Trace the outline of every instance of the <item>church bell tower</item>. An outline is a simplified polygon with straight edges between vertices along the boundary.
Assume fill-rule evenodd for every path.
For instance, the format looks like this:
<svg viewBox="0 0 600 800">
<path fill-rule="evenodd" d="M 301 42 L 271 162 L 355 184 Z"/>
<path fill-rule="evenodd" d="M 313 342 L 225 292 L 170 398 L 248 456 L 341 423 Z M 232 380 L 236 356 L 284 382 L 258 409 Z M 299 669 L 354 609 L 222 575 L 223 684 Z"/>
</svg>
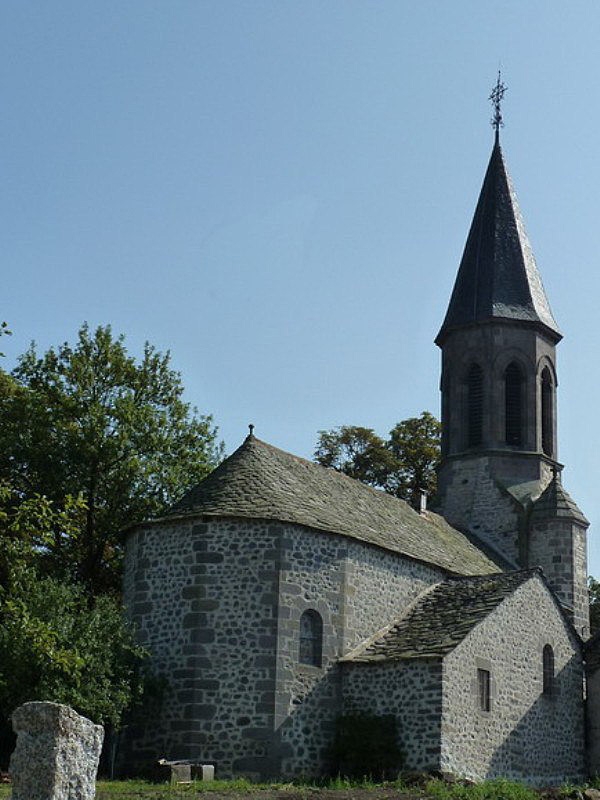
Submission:
<svg viewBox="0 0 600 800">
<path fill-rule="evenodd" d="M 441 511 L 451 524 L 478 537 L 506 563 L 507 568 L 541 567 L 583 636 L 588 634 L 586 547 L 586 519 L 562 487 L 557 448 L 556 347 L 562 337 L 552 313 L 530 245 L 500 144 L 499 133 L 502 122 L 500 103 L 506 87 L 499 80 L 490 98 L 494 103 L 495 140 L 445 319 L 435 341 L 442 350 L 442 459 L 438 477 Z"/>
</svg>

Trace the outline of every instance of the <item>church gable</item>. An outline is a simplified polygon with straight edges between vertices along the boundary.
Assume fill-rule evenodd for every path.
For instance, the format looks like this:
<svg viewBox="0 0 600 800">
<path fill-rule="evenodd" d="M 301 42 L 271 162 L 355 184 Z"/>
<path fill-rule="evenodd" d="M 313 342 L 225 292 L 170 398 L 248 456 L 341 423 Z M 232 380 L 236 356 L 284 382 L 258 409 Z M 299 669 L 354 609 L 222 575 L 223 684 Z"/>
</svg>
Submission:
<svg viewBox="0 0 600 800">
<path fill-rule="evenodd" d="M 540 571 L 534 572 L 469 633 L 445 658 L 443 671 L 444 695 L 441 726 L 442 734 L 441 768 L 478 780 L 503 776 L 537 785 L 553 785 L 569 780 L 580 781 L 584 774 L 584 725 L 582 695 L 583 664 L 581 641 Z"/>
<path fill-rule="evenodd" d="M 535 570 L 478 578 L 451 579 L 425 592 L 400 621 L 343 660 L 344 707 L 380 714 L 392 713 L 396 717 L 399 741 L 408 756 L 408 769 L 439 769 L 476 780 L 503 776 L 545 786 L 566 779 L 581 780 L 583 773 L 583 711 L 581 699 L 582 662 L 580 641 L 539 571 Z"/>
</svg>

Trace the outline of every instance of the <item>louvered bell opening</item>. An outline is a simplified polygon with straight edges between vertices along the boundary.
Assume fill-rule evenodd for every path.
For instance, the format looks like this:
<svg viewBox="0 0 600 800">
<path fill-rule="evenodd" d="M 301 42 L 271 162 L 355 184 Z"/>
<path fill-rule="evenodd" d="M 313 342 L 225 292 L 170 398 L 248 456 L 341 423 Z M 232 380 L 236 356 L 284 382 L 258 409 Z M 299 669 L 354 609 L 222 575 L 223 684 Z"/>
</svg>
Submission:
<svg viewBox="0 0 600 800">
<path fill-rule="evenodd" d="M 473 364 L 470 369 L 468 375 L 468 447 L 474 447 L 480 445 L 482 441 L 483 411 L 483 371 L 479 365 Z"/>
<path fill-rule="evenodd" d="M 512 446 L 521 446 L 523 442 L 522 428 L 523 418 L 522 402 L 523 392 L 523 380 L 521 371 L 516 363 L 510 363 L 505 372 L 505 443 Z"/>
<path fill-rule="evenodd" d="M 553 457 L 553 391 L 552 382 L 548 368 L 543 368 L 541 386 L 542 447 L 543 453 L 549 457 Z"/>
</svg>

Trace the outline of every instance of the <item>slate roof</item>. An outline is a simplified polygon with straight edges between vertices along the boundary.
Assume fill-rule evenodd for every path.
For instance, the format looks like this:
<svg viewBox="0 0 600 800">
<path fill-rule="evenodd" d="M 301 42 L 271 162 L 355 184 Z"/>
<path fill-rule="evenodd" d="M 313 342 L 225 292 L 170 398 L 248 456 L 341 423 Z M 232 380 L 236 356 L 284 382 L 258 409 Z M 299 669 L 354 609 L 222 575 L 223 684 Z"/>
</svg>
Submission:
<svg viewBox="0 0 600 800">
<path fill-rule="evenodd" d="M 467 536 L 448 525 L 444 519 L 430 512 L 420 515 L 405 502 L 333 470 L 285 452 L 250 435 L 238 449 L 170 510 L 170 514 L 211 515 L 261 519 L 300 524 L 316 529 L 344 535 L 435 565 L 454 574 L 472 574 L 493 573 L 502 568 L 472 542 Z"/>
<path fill-rule="evenodd" d="M 540 324 L 557 341 L 562 338 L 550 308 L 528 239 L 512 182 L 508 174 L 500 145 L 496 142 L 492 152 L 445 319 L 435 342 L 440 346 L 450 329 L 474 323 L 496 319 L 516 320 Z"/>
<path fill-rule="evenodd" d="M 557 475 L 548 485 L 541 495 L 533 505 L 531 516 L 532 521 L 561 517 L 575 520 L 588 527 L 589 522 L 584 515 L 575 502 L 566 491 L 562 485 L 559 475 Z"/>
<path fill-rule="evenodd" d="M 541 573 L 538 569 L 471 577 L 450 578 L 421 594 L 405 614 L 386 630 L 375 635 L 341 660 L 359 663 L 406 659 L 442 657 L 455 648 L 477 624 L 485 618 L 521 585 L 535 575 Z"/>
</svg>

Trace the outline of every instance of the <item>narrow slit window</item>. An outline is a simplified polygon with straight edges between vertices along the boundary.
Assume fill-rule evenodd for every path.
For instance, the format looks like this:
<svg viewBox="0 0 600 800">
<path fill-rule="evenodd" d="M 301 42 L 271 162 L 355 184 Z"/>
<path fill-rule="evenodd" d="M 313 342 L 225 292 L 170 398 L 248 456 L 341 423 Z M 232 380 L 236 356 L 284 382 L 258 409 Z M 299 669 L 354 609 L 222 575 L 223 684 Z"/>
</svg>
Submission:
<svg viewBox="0 0 600 800">
<path fill-rule="evenodd" d="M 553 458 L 553 385 L 549 370 L 546 366 L 542 372 L 541 381 L 541 413 L 542 435 L 542 449 L 544 454 Z"/>
<path fill-rule="evenodd" d="M 553 695 L 555 672 L 553 646 L 546 644 L 543 649 L 543 694 L 549 696 Z"/>
<path fill-rule="evenodd" d="M 490 712 L 491 708 L 491 697 L 490 688 L 491 678 L 489 670 L 481 669 L 477 669 L 478 687 L 478 697 L 480 710 L 486 712 Z"/>
<path fill-rule="evenodd" d="M 482 441 L 483 413 L 483 372 L 481 367 L 477 364 L 472 364 L 469 370 L 467 379 L 468 399 L 468 432 L 467 441 L 468 447 L 474 447 L 480 445 Z"/>
<path fill-rule="evenodd" d="M 505 389 L 505 440 L 506 444 L 514 446 L 521 446 L 523 442 L 523 437 L 522 433 L 523 425 L 523 378 L 521 370 L 517 364 L 513 362 L 506 368 L 504 379 Z"/>
<path fill-rule="evenodd" d="M 303 613 L 300 619 L 300 636 L 299 659 L 299 663 L 320 667 L 322 662 L 322 646 L 323 626 L 321 617 L 317 611 L 310 609 Z"/>
<path fill-rule="evenodd" d="M 449 434 L 451 422 L 450 415 L 451 406 L 450 401 L 450 377 L 446 374 L 443 379 L 442 386 L 442 429 L 441 444 L 443 453 L 445 454 L 449 452 Z"/>
</svg>

